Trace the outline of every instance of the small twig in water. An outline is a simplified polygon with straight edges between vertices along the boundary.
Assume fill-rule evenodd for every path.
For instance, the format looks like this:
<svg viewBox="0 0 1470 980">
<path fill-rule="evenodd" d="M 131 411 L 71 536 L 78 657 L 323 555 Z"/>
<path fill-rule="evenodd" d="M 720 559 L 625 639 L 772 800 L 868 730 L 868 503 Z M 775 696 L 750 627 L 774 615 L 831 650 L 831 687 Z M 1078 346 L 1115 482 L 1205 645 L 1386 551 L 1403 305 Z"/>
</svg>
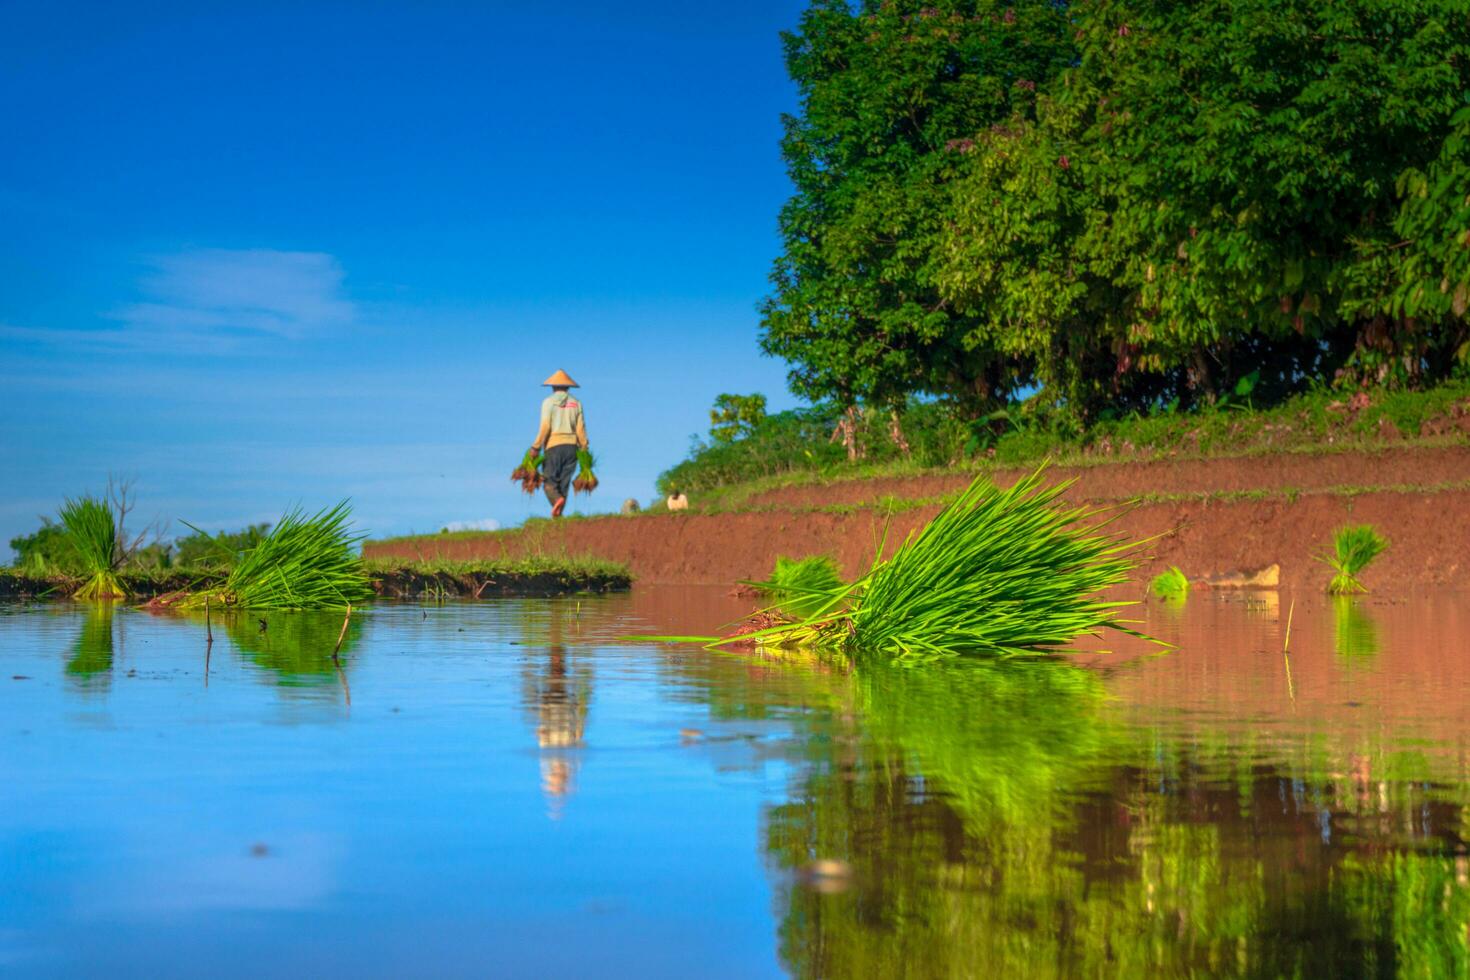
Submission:
<svg viewBox="0 0 1470 980">
<path fill-rule="evenodd" d="M 207 632 L 206 653 L 204 668 L 204 685 L 207 689 L 209 682 L 209 673 L 212 648 L 213 641 L 209 598 L 206 595 L 206 628 Z"/>
<path fill-rule="evenodd" d="M 1289 696 L 1294 706 L 1295 703 L 1294 690 L 1289 658 L 1289 644 L 1291 627 L 1294 610 L 1294 597 L 1289 608 L 1283 648 L 1283 652 Z"/>
<path fill-rule="evenodd" d="M 338 655 L 346 634 L 350 620 L 352 609 L 351 605 L 347 604 L 346 613 L 335 647 L 332 654 L 334 662 L 338 662 Z"/>
</svg>

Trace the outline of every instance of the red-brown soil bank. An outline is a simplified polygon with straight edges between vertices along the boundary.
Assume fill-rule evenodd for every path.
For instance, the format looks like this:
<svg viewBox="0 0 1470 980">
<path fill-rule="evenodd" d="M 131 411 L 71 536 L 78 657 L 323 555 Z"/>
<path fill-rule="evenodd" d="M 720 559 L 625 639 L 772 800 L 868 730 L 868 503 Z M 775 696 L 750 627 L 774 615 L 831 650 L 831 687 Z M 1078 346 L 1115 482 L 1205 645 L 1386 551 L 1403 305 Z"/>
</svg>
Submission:
<svg viewBox="0 0 1470 980">
<path fill-rule="evenodd" d="M 1138 582 L 1169 565 L 1179 565 L 1192 579 L 1280 564 L 1283 586 L 1322 589 L 1332 573 L 1313 557 L 1329 549 L 1332 530 L 1345 523 L 1371 523 L 1390 539 L 1391 547 L 1362 577 L 1367 587 L 1382 595 L 1435 587 L 1463 587 L 1470 569 L 1470 445 L 1376 452 L 1112 464 L 1054 472 L 1080 478 L 1070 495 L 1074 500 L 1113 501 L 1140 496 L 1156 498 L 1127 511 L 1112 527 L 1131 537 L 1155 537 Z M 524 529 L 467 537 L 424 537 L 367 544 L 367 557 L 474 559 L 535 555 L 592 556 L 627 563 L 639 582 L 726 584 L 767 575 L 777 555 L 831 554 L 853 575 L 869 564 L 886 519 L 875 508 L 838 512 L 811 510 L 812 506 L 870 501 L 885 495 L 921 499 L 952 491 L 966 482 L 966 475 L 942 474 L 937 476 L 863 481 L 773 491 L 758 498 L 757 510 L 704 514 L 693 512 L 541 522 Z M 890 547 L 939 511 L 936 503 L 897 512 L 887 530 Z M 1179 500 L 1156 500 L 1174 494 L 1187 495 Z M 1015 473 L 996 475 L 1008 483 Z"/>
</svg>

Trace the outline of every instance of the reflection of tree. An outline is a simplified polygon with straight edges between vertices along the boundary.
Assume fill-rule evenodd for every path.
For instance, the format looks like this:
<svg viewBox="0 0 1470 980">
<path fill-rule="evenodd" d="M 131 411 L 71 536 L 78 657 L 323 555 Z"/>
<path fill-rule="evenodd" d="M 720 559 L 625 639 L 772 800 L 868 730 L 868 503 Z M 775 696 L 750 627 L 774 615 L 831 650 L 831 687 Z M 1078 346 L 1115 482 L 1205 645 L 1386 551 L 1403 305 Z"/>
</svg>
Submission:
<svg viewBox="0 0 1470 980">
<path fill-rule="evenodd" d="M 1361 746 L 1259 745 L 1249 733 L 1132 728 L 1111 714 L 1095 674 L 1052 663 L 1006 665 L 952 665 L 918 672 L 865 663 L 849 675 L 812 676 L 812 684 L 830 689 L 846 730 L 831 734 L 832 718 L 813 718 L 812 763 L 789 802 L 770 811 L 765 836 L 773 862 L 790 874 L 817 857 L 850 864 L 853 887 L 836 895 L 790 884 L 782 895 L 781 953 L 794 974 L 815 976 L 1090 975 L 1327 975 L 1390 972 L 1411 963 L 1414 975 L 1463 976 L 1470 967 L 1465 941 L 1470 887 L 1450 850 L 1461 838 L 1464 802 L 1426 797 L 1427 761 Z"/>
<path fill-rule="evenodd" d="M 110 686 L 114 657 L 113 625 L 114 611 L 113 603 L 108 600 L 89 603 L 81 631 L 65 670 L 67 675 L 82 688 L 102 690 Z"/>
<path fill-rule="evenodd" d="M 338 683 L 337 668 L 332 655 L 341 631 L 344 616 L 341 610 L 285 611 L 265 613 L 231 612 L 214 620 L 222 624 L 236 650 L 256 665 L 277 675 L 278 681 L 282 686 L 314 686 Z M 343 668 L 347 663 L 347 655 L 362 634 L 362 621 L 355 613 L 349 622 L 339 655 Z"/>
<path fill-rule="evenodd" d="M 544 623 L 529 618 L 525 624 L 531 631 L 529 646 L 546 645 L 545 660 L 529 660 L 523 686 L 523 701 L 528 711 L 534 715 L 543 789 L 551 804 L 551 816 L 559 816 L 561 804 L 574 792 L 579 755 L 576 751 L 583 745 L 590 697 L 592 675 L 590 667 L 572 657 L 563 641 L 569 606 L 564 603 L 552 603 L 549 608 L 549 619 Z"/>
<path fill-rule="evenodd" d="M 1379 642 L 1377 626 L 1369 613 L 1351 596 L 1335 596 L 1333 600 L 1334 622 L 1334 647 L 1339 658 L 1350 659 L 1375 656 L 1379 651 Z"/>
</svg>

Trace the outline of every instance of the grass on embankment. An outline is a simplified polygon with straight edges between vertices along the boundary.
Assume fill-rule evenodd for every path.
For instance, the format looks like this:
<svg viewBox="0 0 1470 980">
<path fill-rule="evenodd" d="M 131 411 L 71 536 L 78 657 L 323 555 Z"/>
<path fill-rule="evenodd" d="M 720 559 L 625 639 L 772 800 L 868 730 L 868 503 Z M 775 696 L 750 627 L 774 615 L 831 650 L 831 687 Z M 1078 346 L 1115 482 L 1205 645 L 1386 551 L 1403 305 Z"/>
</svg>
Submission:
<svg viewBox="0 0 1470 980">
<path fill-rule="evenodd" d="M 362 565 L 378 596 L 390 598 L 427 598 L 539 596 L 626 590 L 633 580 L 627 566 L 614 562 L 585 558 L 528 558 L 522 559 L 460 561 L 366 560 Z M 166 570 L 121 571 L 117 576 L 132 598 L 146 599 L 185 589 L 209 588 L 224 581 L 221 573 L 198 575 Z M 0 598 L 67 598 L 75 588 L 78 578 L 64 575 L 36 575 L 14 568 L 0 570 Z"/>
<path fill-rule="evenodd" d="M 363 562 L 379 596 L 390 598 L 473 598 L 558 595 L 577 593 L 596 593 L 627 590 L 632 584 L 632 576 L 626 565 L 601 559 L 529 557 L 525 558 L 462 561 L 437 560 L 407 561 L 392 559 L 370 559 Z"/>
<path fill-rule="evenodd" d="M 690 493 L 697 507 L 707 510 L 736 507 L 750 495 L 779 487 L 853 479 L 919 475 L 940 470 L 982 471 L 992 468 L 1028 468 L 1048 459 L 1056 465 L 1081 466 L 1160 458 L 1189 459 L 1292 453 L 1312 454 L 1406 446 L 1432 446 L 1464 442 L 1463 418 L 1470 414 L 1470 381 L 1461 379 L 1424 391 L 1376 391 L 1354 394 L 1326 390 L 1304 393 L 1265 410 L 1238 406 L 1183 412 L 1160 412 L 1099 421 L 1082 433 L 1061 431 L 1026 420 L 1023 411 L 998 424 L 1006 431 L 986 435 L 986 448 L 978 449 L 970 430 L 943 415 L 942 405 L 914 406 L 906 416 L 913 453 L 901 456 L 880 425 L 869 430 L 865 458 L 849 463 L 821 428 L 809 423 L 796 439 L 789 421 L 773 416 L 771 422 L 734 441 L 704 446 L 660 476 L 660 488 L 675 486 Z"/>
</svg>

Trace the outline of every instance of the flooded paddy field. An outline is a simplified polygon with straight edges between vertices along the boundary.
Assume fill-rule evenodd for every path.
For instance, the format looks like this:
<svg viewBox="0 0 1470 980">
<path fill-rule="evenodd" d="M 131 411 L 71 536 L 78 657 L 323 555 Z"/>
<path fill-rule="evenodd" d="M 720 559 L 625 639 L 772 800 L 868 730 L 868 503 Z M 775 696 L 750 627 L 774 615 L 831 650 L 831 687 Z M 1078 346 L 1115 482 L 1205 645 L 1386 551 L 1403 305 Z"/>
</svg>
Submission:
<svg viewBox="0 0 1470 980">
<path fill-rule="evenodd" d="M 964 661 L 919 669 L 618 640 L 632 633 L 706 633 L 751 609 L 718 589 L 652 587 L 610 597 L 380 605 L 355 613 L 335 664 L 340 615 L 271 613 L 222 621 L 188 618 L 70 603 L 0 605 L 0 968 L 4 976 L 350 975 L 1047 976 L 1467 976 L 1470 961 L 1470 594 L 1445 592 L 1399 601 L 1335 602 L 1319 595 L 1195 596 L 1182 606 L 1139 606 L 1142 628 L 1178 646 L 1169 653 L 1125 637 L 1090 643 L 1066 660 L 1003 664 Z"/>
</svg>

